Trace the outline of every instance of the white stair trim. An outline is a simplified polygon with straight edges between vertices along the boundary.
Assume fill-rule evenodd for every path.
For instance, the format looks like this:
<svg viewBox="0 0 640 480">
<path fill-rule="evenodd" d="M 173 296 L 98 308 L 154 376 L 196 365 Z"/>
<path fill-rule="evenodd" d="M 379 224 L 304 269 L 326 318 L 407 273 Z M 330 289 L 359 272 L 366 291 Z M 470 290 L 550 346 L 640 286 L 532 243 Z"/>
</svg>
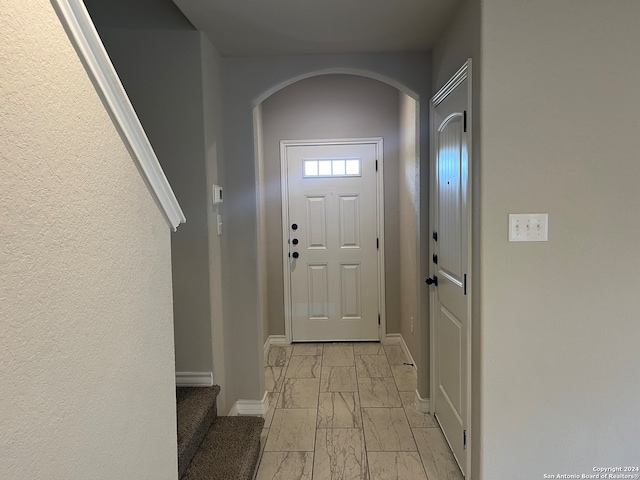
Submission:
<svg viewBox="0 0 640 480">
<path fill-rule="evenodd" d="M 209 387 L 213 386 L 213 372 L 176 372 L 176 387 Z"/>
<path fill-rule="evenodd" d="M 89 76 L 119 132 L 148 188 L 173 231 L 177 230 L 178 225 L 187 221 L 164 173 L 130 101 L 82 0 L 52 0 L 53 5 Z"/>
</svg>

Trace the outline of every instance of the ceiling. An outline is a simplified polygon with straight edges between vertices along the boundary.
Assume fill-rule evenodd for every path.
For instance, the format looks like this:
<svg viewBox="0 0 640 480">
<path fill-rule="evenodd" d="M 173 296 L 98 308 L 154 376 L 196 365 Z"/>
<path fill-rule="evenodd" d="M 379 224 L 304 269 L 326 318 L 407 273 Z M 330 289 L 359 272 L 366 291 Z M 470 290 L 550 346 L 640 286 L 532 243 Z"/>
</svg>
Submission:
<svg viewBox="0 0 640 480">
<path fill-rule="evenodd" d="M 226 57 L 250 56 L 408 51 L 425 51 L 430 49 L 462 0 L 172 0 L 198 30 L 205 32 L 220 54 Z"/>
</svg>

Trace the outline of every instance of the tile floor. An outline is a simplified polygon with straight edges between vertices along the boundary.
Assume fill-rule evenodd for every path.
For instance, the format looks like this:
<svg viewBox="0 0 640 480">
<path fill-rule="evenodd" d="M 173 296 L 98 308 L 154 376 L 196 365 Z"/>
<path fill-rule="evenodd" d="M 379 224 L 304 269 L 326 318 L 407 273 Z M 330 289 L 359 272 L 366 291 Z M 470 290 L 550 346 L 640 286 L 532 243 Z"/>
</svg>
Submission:
<svg viewBox="0 0 640 480">
<path fill-rule="evenodd" d="M 405 358 L 400 345 L 382 345 L 378 343 L 326 343 L 322 344 L 299 344 L 283 347 L 271 347 L 266 358 L 265 377 L 270 406 L 263 431 L 263 451 L 256 475 L 256 480 L 397 480 L 464 480 L 441 432 L 430 415 L 421 413 L 415 406 L 416 379 L 412 367 L 404 365 Z"/>
</svg>

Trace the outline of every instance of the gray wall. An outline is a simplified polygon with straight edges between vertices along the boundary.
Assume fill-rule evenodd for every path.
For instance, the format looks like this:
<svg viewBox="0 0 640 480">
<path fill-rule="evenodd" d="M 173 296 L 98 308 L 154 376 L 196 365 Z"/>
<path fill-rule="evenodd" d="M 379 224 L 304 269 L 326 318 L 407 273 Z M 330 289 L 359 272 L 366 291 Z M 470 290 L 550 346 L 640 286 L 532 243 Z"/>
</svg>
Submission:
<svg viewBox="0 0 640 480">
<path fill-rule="evenodd" d="M 473 264 L 472 279 L 472 380 L 472 423 L 471 427 L 472 449 L 472 475 L 477 475 L 480 467 L 481 417 L 481 377 L 480 368 L 482 360 L 481 351 L 481 326 L 484 318 L 480 314 L 480 273 L 480 244 L 481 198 L 480 183 L 482 163 L 481 157 L 482 125 L 480 121 L 481 110 L 482 60 L 480 53 L 481 4 L 479 0 L 468 0 L 463 2 L 455 18 L 441 36 L 432 53 L 433 67 L 433 93 L 436 93 L 463 64 L 468 58 L 472 58 L 472 98 L 471 133 L 472 137 L 471 166 L 473 212 L 472 245 Z M 422 289 L 429 288 L 423 282 Z M 422 238 L 431 239 L 430 235 Z M 423 210 L 423 215 L 429 211 Z"/>
<path fill-rule="evenodd" d="M 525 472 L 532 478 L 542 478 L 544 473 L 592 473 L 592 467 L 638 465 L 639 399 L 640 395 L 638 341 L 640 334 L 640 258 L 637 247 L 640 227 L 636 220 L 640 203 L 638 147 L 640 64 L 635 60 L 640 39 L 640 3 L 635 0 L 620 0 L 613 5 L 597 0 L 536 0 L 484 0 L 482 16 L 482 141 L 481 211 L 482 311 L 482 479 L 517 478 Z M 507 217 L 514 212 L 549 212 L 549 243 L 521 244 L 507 243 Z M 527 441 L 513 441 L 525 435 Z"/>
<path fill-rule="evenodd" d="M 204 35 L 196 31 L 171 1 L 111 2 L 88 0 L 88 7 L 105 45 L 167 176 L 186 215 L 187 221 L 172 238 L 173 283 L 176 371 L 214 372 L 214 381 L 223 388 L 217 406 L 225 413 L 235 400 L 233 388 L 225 388 L 228 351 L 224 347 L 229 329 L 223 324 L 230 319 L 224 316 L 222 288 L 223 238 L 216 234 L 216 214 L 224 214 L 224 206 L 214 208 L 210 200 L 210 186 L 215 183 L 224 185 L 224 164 L 219 159 L 223 150 L 222 125 L 222 58 Z"/>
<path fill-rule="evenodd" d="M 406 86 L 426 102 L 429 97 L 430 78 L 429 55 L 421 53 L 401 54 L 331 55 L 224 59 L 225 125 L 225 170 L 228 248 L 226 252 L 231 268 L 225 272 L 229 274 L 223 292 L 233 323 L 229 348 L 244 354 L 233 366 L 241 398 L 261 398 L 264 392 L 262 347 L 264 342 L 264 319 L 258 295 L 258 283 L 256 185 L 257 176 L 254 145 L 253 109 L 264 98 L 294 79 L 333 69 L 356 69 L 384 76 Z M 427 158 L 426 139 L 423 138 L 422 155 Z M 427 116 L 423 108 L 423 125 L 427 126 Z"/>
<path fill-rule="evenodd" d="M 398 194 L 399 158 L 398 118 L 399 110 L 397 89 L 381 82 L 363 77 L 343 75 L 323 75 L 300 81 L 281 90 L 265 100 L 262 107 L 264 134 L 265 192 L 267 235 L 268 305 L 269 327 L 268 335 L 285 335 L 283 279 L 280 140 L 383 137 L 384 145 L 385 219 L 386 306 L 387 332 L 395 333 L 399 332 L 400 307 Z"/>
</svg>

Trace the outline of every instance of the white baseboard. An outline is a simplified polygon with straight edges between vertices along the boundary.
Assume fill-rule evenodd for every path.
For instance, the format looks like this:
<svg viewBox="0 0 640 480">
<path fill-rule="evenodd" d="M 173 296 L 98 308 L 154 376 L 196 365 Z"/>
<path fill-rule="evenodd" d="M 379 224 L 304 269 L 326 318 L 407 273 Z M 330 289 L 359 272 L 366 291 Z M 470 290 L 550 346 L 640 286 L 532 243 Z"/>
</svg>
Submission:
<svg viewBox="0 0 640 480">
<path fill-rule="evenodd" d="M 286 341 L 286 337 L 283 335 L 270 335 L 266 340 L 264 346 L 264 350 L 265 360 L 267 356 L 271 345 L 289 345 Z"/>
<path fill-rule="evenodd" d="M 422 398 L 419 393 L 417 388 L 415 392 L 416 396 L 416 406 L 419 411 L 423 413 L 430 413 L 430 402 L 429 398 Z"/>
<path fill-rule="evenodd" d="M 244 400 L 240 399 L 236 401 L 226 416 L 249 415 L 263 415 L 267 413 L 269 405 L 268 393 L 266 390 L 262 400 Z"/>
<path fill-rule="evenodd" d="M 209 387 L 213 386 L 213 372 L 176 372 L 175 376 L 176 378 L 176 386 L 181 387 Z"/>
</svg>

